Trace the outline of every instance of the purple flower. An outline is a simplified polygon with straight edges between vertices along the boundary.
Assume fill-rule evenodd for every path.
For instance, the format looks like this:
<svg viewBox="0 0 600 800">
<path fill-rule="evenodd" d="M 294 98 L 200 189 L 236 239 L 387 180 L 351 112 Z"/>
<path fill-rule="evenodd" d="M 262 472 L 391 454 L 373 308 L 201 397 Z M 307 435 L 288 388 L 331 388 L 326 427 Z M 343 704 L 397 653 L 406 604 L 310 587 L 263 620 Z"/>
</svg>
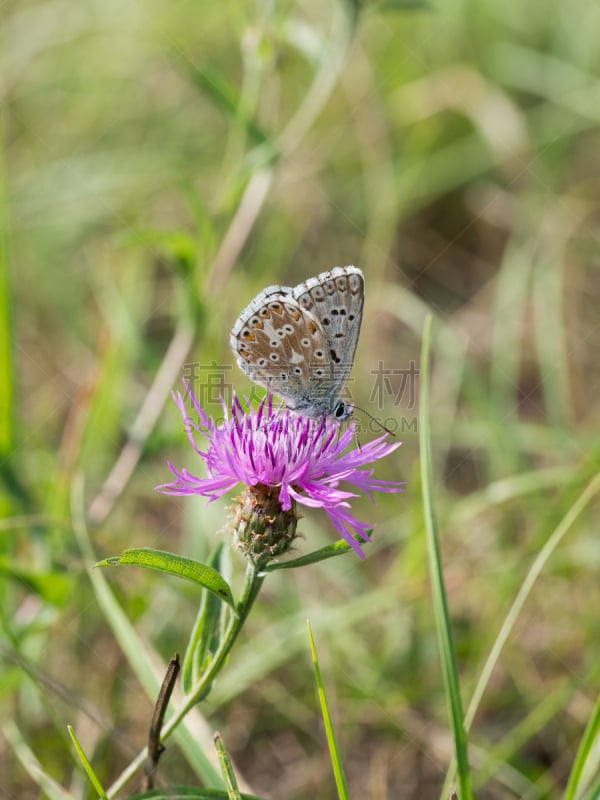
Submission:
<svg viewBox="0 0 600 800">
<path fill-rule="evenodd" d="M 298 415 L 289 410 L 274 409 L 272 397 L 263 400 L 256 411 L 251 408 L 247 413 L 235 396 L 230 412 L 224 405 L 225 419 L 219 426 L 206 415 L 186 383 L 186 389 L 199 419 L 198 425 L 188 417 L 181 393 L 172 393 L 184 420 L 189 440 L 194 450 L 206 464 L 208 477 L 197 477 L 185 469 L 178 470 L 171 462 L 169 466 L 176 478 L 175 482 L 157 487 L 158 491 L 172 495 L 201 495 L 215 500 L 242 483 L 253 491 L 251 503 L 239 504 L 245 508 L 243 518 L 246 524 L 257 508 L 273 525 L 277 516 L 278 531 L 288 530 L 294 539 L 297 516 L 293 516 L 296 503 L 326 511 L 334 527 L 362 559 L 365 555 L 358 540 L 371 541 L 368 532 L 371 526 L 356 519 L 351 513 L 350 500 L 358 494 L 339 487 L 341 483 L 365 493 L 372 499 L 372 492 L 403 492 L 402 483 L 373 479 L 373 470 L 364 467 L 394 451 L 401 443 L 386 443 L 387 433 L 367 444 L 348 450 L 354 439 L 354 423 L 342 430 L 338 423 L 326 417 L 314 418 Z M 207 438 L 207 450 L 201 450 L 194 437 L 200 432 Z M 273 549 L 270 539 L 270 556 L 284 551 Z M 260 539 L 265 542 L 264 524 Z"/>
</svg>

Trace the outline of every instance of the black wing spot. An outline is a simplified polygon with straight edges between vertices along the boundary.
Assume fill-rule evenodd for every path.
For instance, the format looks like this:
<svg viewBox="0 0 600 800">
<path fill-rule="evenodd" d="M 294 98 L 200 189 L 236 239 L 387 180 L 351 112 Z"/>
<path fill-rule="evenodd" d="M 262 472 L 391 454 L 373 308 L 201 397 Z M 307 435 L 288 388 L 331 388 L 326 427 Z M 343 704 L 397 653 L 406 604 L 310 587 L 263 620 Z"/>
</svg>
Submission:
<svg viewBox="0 0 600 800">
<path fill-rule="evenodd" d="M 340 359 L 337 355 L 336 351 L 334 349 L 330 349 L 330 354 L 333 360 L 336 364 L 339 363 L 340 363 Z"/>
</svg>

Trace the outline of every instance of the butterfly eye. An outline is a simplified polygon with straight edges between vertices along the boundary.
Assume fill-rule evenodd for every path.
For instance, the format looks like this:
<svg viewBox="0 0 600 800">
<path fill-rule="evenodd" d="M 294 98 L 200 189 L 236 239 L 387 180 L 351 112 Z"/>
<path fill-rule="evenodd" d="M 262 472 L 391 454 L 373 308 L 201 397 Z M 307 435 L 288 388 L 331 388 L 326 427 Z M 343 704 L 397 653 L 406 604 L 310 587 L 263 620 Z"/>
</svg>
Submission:
<svg viewBox="0 0 600 800">
<path fill-rule="evenodd" d="M 275 362 L 279 361 L 279 355 L 276 353 L 271 353 L 270 355 L 270 359 Z"/>
<path fill-rule="evenodd" d="M 314 354 L 315 356 L 316 357 L 320 359 L 323 358 L 323 351 L 321 350 L 316 350 Z"/>
<path fill-rule="evenodd" d="M 290 324 L 286 324 L 283 330 L 289 335 L 290 335 L 294 332 L 294 328 Z"/>
<path fill-rule="evenodd" d="M 295 367 L 294 370 L 294 374 L 298 375 L 302 375 L 302 369 L 299 367 Z"/>
<path fill-rule="evenodd" d="M 347 407 L 344 401 L 338 401 L 335 405 L 333 411 L 333 415 L 336 419 L 340 420 L 345 419 L 348 415 Z"/>
<path fill-rule="evenodd" d="M 322 320 L 323 325 L 327 326 L 329 325 L 331 321 L 328 317 L 324 317 Z"/>
<path fill-rule="evenodd" d="M 310 340 L 306 337 L 301 340 L 302 347 L 309 347 L 310 345 Z"/>
</svg>

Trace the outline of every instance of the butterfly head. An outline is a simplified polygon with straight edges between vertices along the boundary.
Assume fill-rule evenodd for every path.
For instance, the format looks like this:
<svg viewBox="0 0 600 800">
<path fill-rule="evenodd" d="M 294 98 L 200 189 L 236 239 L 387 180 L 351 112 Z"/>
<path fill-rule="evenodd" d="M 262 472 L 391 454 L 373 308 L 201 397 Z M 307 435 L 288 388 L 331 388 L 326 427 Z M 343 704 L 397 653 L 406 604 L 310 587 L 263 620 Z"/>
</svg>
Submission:
<svg viewBox="0 0 600 800">
<path fill-rule="evenodd" d="M 341 422 L 345 421 L 351 417 L 353 412 L 353 408 L 343 400 L 339 399 L 335 401 L 332 410 L 331 415 L 337 422 Z"/>
</svg>

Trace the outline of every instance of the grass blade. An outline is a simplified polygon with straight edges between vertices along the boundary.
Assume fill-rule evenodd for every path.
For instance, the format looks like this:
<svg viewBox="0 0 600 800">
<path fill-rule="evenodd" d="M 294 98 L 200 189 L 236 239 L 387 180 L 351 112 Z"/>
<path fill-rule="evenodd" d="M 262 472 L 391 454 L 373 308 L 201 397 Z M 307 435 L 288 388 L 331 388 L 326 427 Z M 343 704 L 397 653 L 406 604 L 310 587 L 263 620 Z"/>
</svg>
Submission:
<svg viewBox="0 0 600 800">
<path fill-rule="evenodd" d="M 109 800 L 99 780 L 95 774 L 92 767 L 79 742 L 72 726 L 68 725 L 67 728 L 80 760 L 90 781 L 101 800 Z"/>
<path fill-rule="evenodd" d="M 14 381 L 12 355 L 12 333 L 11 314 L 10 267 L 8 233 L 8 201 L 4 165 L 4 148 L 2 120 L 0 115 L 0 318 L 1 322 L 0 327 L 0 455 L 7 457 L 13 450 L 15 441 L 14 392 Z"/>
<path fill-rule="evenodd" d="M 465 729 L 452 633 L 444 582 L 438 532 L 433 499 L 433 480 L 429 410 L 431 316 L 427 317 L 425 324 L 421 360 L 421 380 L 419 418 L 421 471 L 424 513 L 431 577 L 433 600 L 433 607 L 445 689 L 449 710 L 458 773 L 459 795 L 462 800 L 471 800 L 472 793 L 466 733 Z"/>
<path fill-rule="evenodd" d="M 217 733 L 214 738 L 215 746 L 218 756 L 222 774 L 227 790 L 228 800 L 241 800 L 241 796 L 230 759 L 225 748 L 221 735 Z"/>
<path fill-rule="evenodd" d="M 327 739 L 339 800 L 348 800 L 349 796 L 337 745 L 322 679 L 316 648 L 309 620 L 307 625 L 317 686 L 318 693 Z"/>
<path fill-rule="evenodd" d="M 564 800 L 574 800 L 582 795 L 582 792 L 585 787 L 586 769 L 590 764 L 594 751 L 595 747 L 600 739 L 600 696 L 599 696 L 585 731 L 574 761 L 565 793 Z"/>
</svg>

